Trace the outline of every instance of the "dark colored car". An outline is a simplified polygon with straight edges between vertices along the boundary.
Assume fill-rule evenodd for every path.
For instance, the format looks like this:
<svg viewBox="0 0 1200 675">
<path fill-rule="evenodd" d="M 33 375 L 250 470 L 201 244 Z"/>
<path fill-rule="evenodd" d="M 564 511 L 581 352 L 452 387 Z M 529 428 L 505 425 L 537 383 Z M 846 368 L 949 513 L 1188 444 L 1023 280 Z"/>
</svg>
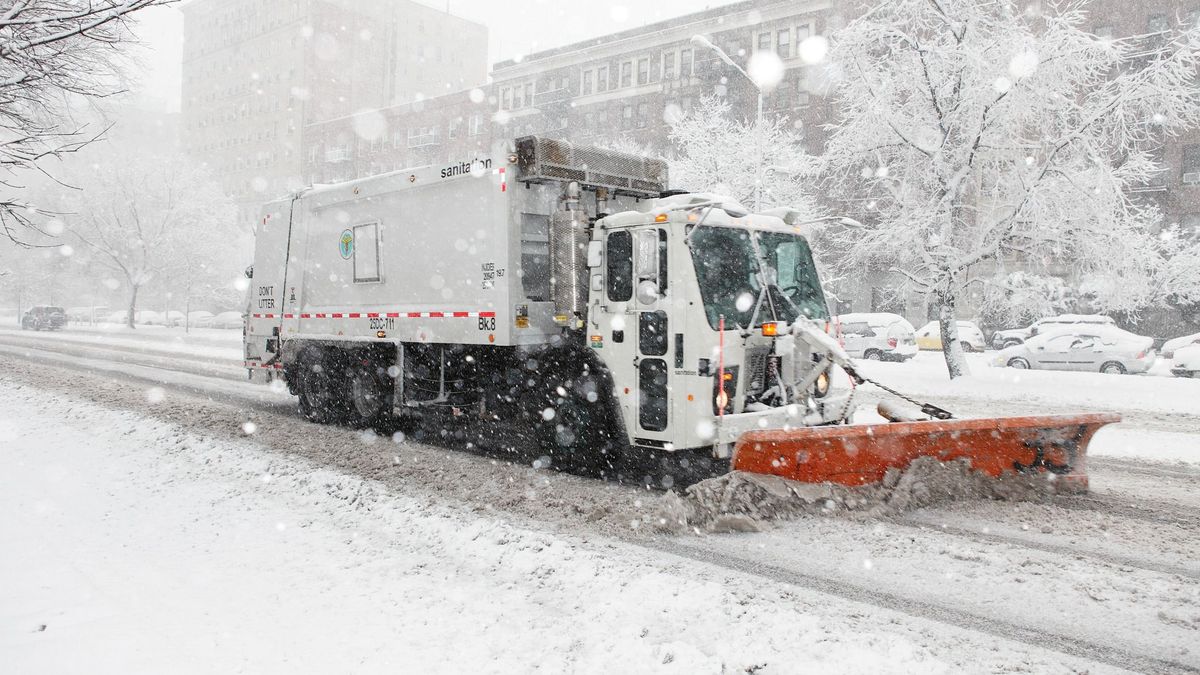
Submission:
<svg viewBox="0 0 1200 675">
<path fill-rule="evenodd" d="M 67 325 L 67 317 L 63 308 L 54 306 L 34 306 L 22 317 L 21 324 L 22 329 L 29 330 L 52 330 L 61 329 Z"/>
</svg>

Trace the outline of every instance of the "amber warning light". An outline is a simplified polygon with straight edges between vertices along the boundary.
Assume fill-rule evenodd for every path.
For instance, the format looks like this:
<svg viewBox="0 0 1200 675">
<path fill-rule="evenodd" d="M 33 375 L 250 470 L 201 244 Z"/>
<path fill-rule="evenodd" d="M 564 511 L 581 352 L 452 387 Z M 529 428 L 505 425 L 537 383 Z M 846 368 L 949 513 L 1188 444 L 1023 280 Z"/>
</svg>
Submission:
<svg viewBox="0 0 1200 675">
<path fill-rule="evenodd" d="M 763 324 L 761 328 L 762 334 L 764 336 L 772 337 L 777 336 L 778 332 L 778 324 L 774 322 L 768 322 Z"/>
</svg>

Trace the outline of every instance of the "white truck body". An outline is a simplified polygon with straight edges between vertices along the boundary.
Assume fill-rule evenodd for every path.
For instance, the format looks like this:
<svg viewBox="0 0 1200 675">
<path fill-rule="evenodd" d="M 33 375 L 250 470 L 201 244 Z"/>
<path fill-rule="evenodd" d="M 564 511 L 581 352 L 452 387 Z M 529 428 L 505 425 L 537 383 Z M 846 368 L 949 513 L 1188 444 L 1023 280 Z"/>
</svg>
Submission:
<svg viewBox="0 0 1200 675">
<path fill-rule="evenodd" d="M 806 243 L 780 215 L 748 215 L 727 200 L 703 194 L 657 198 L 666 185 L 665 164 L 531 137 L 451 166 L 406 170 L 336 185 L 314 187 L 265 206 L 258 227 L 245 342 L 247 367 L 257 379 L 284 377 L 312 419 L 333 420 L 320 410 L 348 399 L 349 418 L 475 410 L 480 418 L 519 418 L 538 429 L 540 443 L 581 452 L 582 437 L 645 450 L 698 450 L 723 457 L 740 434 L 751 429 L 836 423 L 850 415 L 850 394 L 832 366 L 793 339 L 786 321 L 771 320 L 786 300 L 772 279 L 807 305 L 788 314 L 792 321 L 829 320 Z M 742 290 L 736 305 L 713 294 Z M 718 310 L 730 313 L 723 335 L 719 330 Z M 744 253 L 727 261 L 728 248 Z"/>
</svg>

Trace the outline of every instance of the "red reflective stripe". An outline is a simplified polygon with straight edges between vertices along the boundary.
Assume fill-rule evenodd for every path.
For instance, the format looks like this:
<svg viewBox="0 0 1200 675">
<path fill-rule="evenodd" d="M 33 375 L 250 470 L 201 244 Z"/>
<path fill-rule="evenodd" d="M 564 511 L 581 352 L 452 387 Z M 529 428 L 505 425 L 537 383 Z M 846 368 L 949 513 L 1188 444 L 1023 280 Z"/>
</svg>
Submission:
<svg viewBox="0 0 1200 675">
<path fill-rule="evenodd" d="M 430 318 L 443 318 L 444 316 L 445 315 L 441 312 L 430 312 L 429 315 Z"/>
<path fill-rule="evenodd" d="M 284 314 L 283 317 L 285 319 L 292 319 L 296 317 L 296 315 L 294 314 Z"/>
<path fill-rule="evenodd" d="M 367 318 L 379 318 L 381 314 L 377 313 L 368 313 L 366 314 Z"/>
<path fill-rule="evenodd" d="M 461 318 L 470 317 L 471 313 L 469 312 L 452 312 L 452 316 L 456 318 Z"/>
<path fill-rule="evenodd" d="M 343 318 L 343 314 L 341 313 L 334 313 L 330 315 L 333 318 Z"/>
<path fill-rule="evenodd" d="M 495 312 L 480 312 L 479 316 L 482 318 L 495 318 L 496 314 Z"/>
<path fill-rule="evenodd" d="M 411 312 L 406 314 L 407 319 L 408 318 L 419 318 L 421 317 L 421 313 L 417 312 Z"/>
<path fill-rule="evenodd" d="M 305 319 L 312 318 L 312 314 L 303 313 L 301 315 L 300 313 L 300 318 Z"/>
<path fill-rule="evenodd" d="M 361 313 L 348 313 L 346 316 L 349 318 L 361 318 Z"/>
<path fill-rule="evenodd" d="M 317 318 L 326 318 L 327 315 L 323 313 L 318 313 L 314 315 Z"/>
<path fill-rule="evenodd" d="M 399 313 L 388 313 L 387 312 L 386 317 L 391 318 L 398 318 L 402 315 Z"/>
</svg>

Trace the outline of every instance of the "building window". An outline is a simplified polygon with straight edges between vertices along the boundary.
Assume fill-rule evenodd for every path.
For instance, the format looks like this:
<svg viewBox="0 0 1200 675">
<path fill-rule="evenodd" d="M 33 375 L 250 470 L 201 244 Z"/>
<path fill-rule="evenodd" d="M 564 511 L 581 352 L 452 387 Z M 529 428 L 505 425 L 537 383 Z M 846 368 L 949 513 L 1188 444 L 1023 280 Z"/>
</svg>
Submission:
<svg viewBox="0 0 1200 675">
<path fill-rule="evenodd" d="M 619 86 L 623 88 L 631 86 L 632 82 L 632 70 L 633 66 L 632 62 L 625 62 L 620 65 L 620 79 Z"/>
<path fill-rule="evenodd" d="M 501 108 L 505 110 L 512 110 L 512 93 L 511 89 L 506 88 L 502 90 L 501 97 Z"/>
<path fill-rule="evenodd" d="M 1167 31 L 1169 27 L 1169 22 L 1166 14 L 1151 14 L 1148 18 L 1147 28 L 1150 33 L 1158 33 Z"/>
<path fill-rule="evenodd" d="M 470 117 L 468 131 L 468 135 L 473 136 L 477 136 L 482 133 L 483 119 L 482 115 L 477 114 Z"/>
<path fill-rule="evenodd" d="M 590 70 L 586 70 L 582 72 L 581 85 L 581 93 L 584 95 L 588 95 L 592 93 L 592 78 L 593 72 Z"/>
<path fill-rule="evenodd" d="M 1200 184 L 1200 144 L 1192 144 L 1183 146 L 1182 157 L 1182 181 L 1186 184 Z"/>
<path fill-rule="evenodd" d="M 662 79 L 665 81 L 674 79 L 676 71 L 676 52 L 672 51 L 663 53 L 663 64 Z"/>
<path fill-rule="evenodd" d="M 649 59 L 639 59 L 637 63 L 637 81 L 638 85 L 644 85 L 648 83 L 649 79 Z"/>
<path fill-rule="evenodd" d="M 757 50 L 762 51 L 769 51 L 771 48 L 771 36 L 770 32 L 762 32 L 764 33 L 759 33 L 758 38 Z"/>
<path fill-rule="evenodd" d="M 679 69 L 681 78 L 690 78 L 693 74 L 693 51 L 690 49 L 685 49 L 680 52 L 680 67 Z"/>
<path fill-rule="evenodd" d="M 438 126 L 431 126 L 408 129 L 408 148 L 414 148 L 423 147 L 438 144 Z"/>
<path fill-rule="evenodd" d="M 604 92 L 608 90 L 608 73 L 609 71 L 608 66 L 601 66 L 597 68 L 597 92 Z"/>
<path fill-rule="evenodd" d="M 1100 25 L 1095 28 L 1094 32 L 1097 37 L 1108 39 L 1112 39 L 1114 36 L 1114 27 L 1111 25 Z"/>
<path fill-rule="evenodd" d="M 791 57 L 791 47 L 790 40 L 791 34 L 790 29 L 784 29 L 778 31 L 777 35 L 776 46 L 777 53 L 780 57 L 785 59 Z"/>
<path fill-rule="evenodd" d="M 637 126 L 639 129 L 644 128 L 647 126 L 649 115 L 649 107 L 648 103 L 639 103 L 637 107 Z"/>
<path fill-rule="evenodd" d="M 594 127 L 594 113 L 589 112 L 584 114 L 584 128 L 590 129 Z"/>
<path fill-rule="evenodd" d="M 447 137 L 450 139 L 454 139 L 458 137 L 459 133 L 459 128 L 462 122 L 462 118 L 454 118 L 449 121 Z"/>
<path fill-rule="evenodd" d="M 622 112 L 622 129 L 630 129 L 632 126 L 633 108 L 629 105 L 624 105 Z"/>
<path fill-rule="evenodd" d="M 514 108 L 519 109 L 524 107 L 525 103 L 524 90 L 520 85 L 515 88 L 514 101 Z"/>
<path fill-rule="evenodd" d="M 813 27 L 811 23 L 796 27 L 796 43 L 798 45 L 813 35 Z"/>
</svg>

